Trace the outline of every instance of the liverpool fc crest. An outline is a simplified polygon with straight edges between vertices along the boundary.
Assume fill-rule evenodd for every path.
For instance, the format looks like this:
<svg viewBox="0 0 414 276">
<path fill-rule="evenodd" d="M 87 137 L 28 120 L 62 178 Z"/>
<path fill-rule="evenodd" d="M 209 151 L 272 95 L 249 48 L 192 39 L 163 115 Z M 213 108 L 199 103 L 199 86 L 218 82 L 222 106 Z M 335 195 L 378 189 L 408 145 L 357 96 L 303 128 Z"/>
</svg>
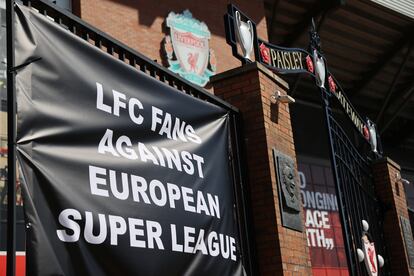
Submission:
<svg viewBox="0 0 414 276">
<path fill-rule="evenodd" d="M 214 75 L 216 71 L 216 66 L 217 62 L 213 50 L 209 49 L 209 40 L 211 36 L 210 31 L 205 23 L 193 18 L 190 11 L 186 10 L 181 14 L 170 12 L 166 20 L 166 24 L 170 29 L 170 35 L 165 37 L 164 47 L 167 57 L 169 65 L 169 69 L 190 81 L 200 86 L 204 87 L 209 80 L 210 76 Z"/>
<path fill-rule="evenodd" d="M 368 232 L 369 228 L 369 224 L 366 220 L 362 220 L 362 228 L 363 230 L 361 239 L 362 243 L 362 249 L 357 248 L 357 255 L 359 262 L 364 262 L 369 276 L 375 276 L 379 275 L 379 268 L 384 267 L 384 260 L 381 255 L 377 254 L 375 245 L 369 233 Z"/>
</svg>

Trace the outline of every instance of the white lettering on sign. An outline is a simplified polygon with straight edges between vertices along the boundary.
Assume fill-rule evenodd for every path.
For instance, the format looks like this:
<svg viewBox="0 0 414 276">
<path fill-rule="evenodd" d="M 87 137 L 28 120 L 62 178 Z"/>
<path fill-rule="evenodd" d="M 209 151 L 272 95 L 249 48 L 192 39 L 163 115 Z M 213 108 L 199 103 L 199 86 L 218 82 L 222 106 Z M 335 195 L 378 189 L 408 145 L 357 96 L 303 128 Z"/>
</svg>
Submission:
<svg viewBox="0 0 414 276">
<path fill-rule="evenodd" d="M 118 237 L 121 236 L 126 235 L 128 229 L 131 248 L 132 247 L 151 248 L 152 249 L 156 248 L 162 250 L 165 248 L 161 239 L 162 231 L 161 225 L 155 221 L 132 218 L 125 219 L 119 216 L 106 215 L 102 214 L 94 214 L 88 211 L 84 211 L 84 216 L 83 218 L 81 212 L 75 209 L 64 209 L 59 216 L 59 221 L 65 229 L 60 229 L 56 231 L 59 239 L 64 242 L 75 242 L 80 241 L 82 229 L 84 235 L 83 236 L 85 241 L 91 244 L 101 244 L 109 239 L 111 245 L 118 245 Z M 94 224 L 95 222 L 94 217 L 98 216 L 99 228 Z M 83 230 L 80 225 L 84 225 Z"/>
<path fill-rule="evenodd" d="M 66 243 L 82 242 L 93 245 L 118 246 L 127 244 L 132 248 L 139 248 L 155 250 L 167 250 L 184 254 L 197 254 L 237 261 L 236 239 L 229 234 L 219 233 L 210 226 L 218 225 L 227 206 L 221 206 L 219 196 L 200 189 L 208 185 L 200 185 L 204 180 L 206 158 L 191 151 L 192 147 L 198 150 L 203 141 L 193 125 L 172 113 L 155 106 L 147 105 L 136 97 L 131 97 L 117 89 L 106 90 L 100 82 L 96 82 L 96 102 L 92 104 L 106 119 L 108 115 L 123 124 L 130 121 L 136 137 L 124 135 L 115 127 L 102 129 L 102 136 L 96 143 L 96 151 L 102 159 L 111 158 L 114 163 L 128 162 L 128 169 L 134 166 L 141 168 L 158 165 L 160 172 L 164 168 L 183 174 L 194 176 L 183 185 L 166 180 L 144 177 L 142 173 L 133 173 L 122 170 L 93 165 L 88 165 L 89 195 L 92 200 L 99 199 L 104 203 L 119 204 L 114 206 L 128 205 L 133 209 L 132 215 L 105 214 L 95 210 L 82 210 L 74 208 L 66 208 L 59 213 L 56 234 L 59 240 Z M 188 217 L 185 221 L 190 225 L 183 225 L 147 218 L 153 213 L 144 211 L 153 207 L 155 214 L 168 210 L 172 212 L 183 211 Z M 207 216 L 202 225 L 206 229 L 193 227 L 191 223 L 201 216 Z M 151 145 L 141 133 L 154 133 L 156 142 Z M 143 213 L 145 217 L 135 217 L 135 206 Z"/>
<path fill-rule="evenodd" d="M 148 182 L 147 180 L 140 176 L 125 173 L 90 165 L 89 168 L 89 178 L 91 194 L 96 196 L 107 197 L 111 196 L 120 200 L 124 200 L 128 199 L 138 203 L 153 204 L 162 207 L 167 206 L 171 208 L 176 208 L 177 201 L 181 201 L 184 210 L 188 212 L 202 214 L 220 219 L 220 207 L 218 195 L 213 195 L 199 191 L 194 191 L 193 189 L 183 186 L 179 187 L 175 184 L 169 183 L 165 184 L 160 181 L 155 179 Z"/>
<path fill-rule="evenodd" d="M 185 142 L 190 142 L 198 144 L 202 143 L 201 138 L 196 133 L 193 126 L 165 111 L 155 106 L 151 106 L 152 117 L 151 126 L 151 130 L 156 133 L 169 139 Z M 104 93 L 102 84 L 96 82 L 96 108 L 99 110 L 113 115 L 119 117 L 122 112 L 127 112 L 131 121 L 140 126 L 144 122 L 144 118 L 140 111 L 145 109 L 142 103 L 139 99 L 132 97 L 128 99 L 124 93 L 112 89 L 112 101 L 104 102 Z"/>
<path fill-rule="evenodd" d="M 155 165 L 179 171 L 191 175 L 196 174 L 199 178 L 204 178 L 203 168 L 204 158 L 196 154 L 192 154 L 186 150 L 180 151 L 174 149 L 160 148 L 155 146 L 147 147 L 144 143 L 139 142 L 135 145 L 133 145 L 130 138 L 124 135 L 118 137 L 114 137 L 114 132 L 107 128 L 98 146 L 98 153 L 103 154 L 109 154 L 116 157 L 121 157 L 132 160 L 139 160 L 146 163 L 151 162 Z"/>
<path fill-rule="evenodd" d="M 65 209 L 59 215 L 59 222 L 63 229 L 57 229 L 57 235 L 60 241 L 71 243 L 76 242 L 82 239 L 88 243 L 93 244 L 101 244 L 107 241 L 113 246 L 118 245 L 120 237 L 126 236 L 129 240 L 130 247 L 164 250 L 167 249 L 162 239 L 163 233 L 161 224 L 155 221 L 129 217 L 125 219 L 120 216 L 97 214 L 87 211 L 83 214 L 79 211 L 75 209 Z M 237 260 L 236 253 L 236 242 L 233 237 L 212 231 L 207 233 L 204 229 L 198 230 L 192 227 L 184 226 L 179 236 L 176 224 L 170 224 L 171 251 L 192 254 L 199 254 L 208 255 L 214 257 L 220 256 L 225 259 Z M 94 224 L 98 221 L 98 225 Z"/>
<path fill-rule="evenodd" d="M 333 212 L 338 210 L 337 200 L 335 194 L 324 193 L 305 190 L 307 186 L 306 177 L 302 171 L 297 174 L 299 175 L 301 192 L 302 203 L 305 210 L 305 223 L 308 246 L 315 247 L 321 247 L 331 251 L 334 247 L 334 239 L 325 236 L 325 229 L 331 229 L 330 219 L 328 211 Z"/>
<path fill-rule="evenodd" d="M 197 144 L 201 144 L 202 142 L 200 137 L 196 135 L 193 127 L 185 122 L 181 120 L 177 117 L 173 117 L 170 113 L 164 111 L 152 105 L 152 119 L 151 130 L 157 133 L 162 136 L 166 136 L 168 139 L 179 140 L 185 142 L 190 141 Z"/>
<path fill-rule="evenodd" d="M 142 110 L 144 109 L 142 104 L 139 100 L 135 98 L 131 98 L 127 101 L 126 95 L 120 92 L 113 90 L 112 91 L 113 98 L 112 105 L 104 104 L 104 95 L 103 88 L 102 84 L 96 82 L 96 91 L 97 95 L 96 108 L 107 113 L 112 114 L 118 117 L 120 116 L 121 108 L 126 110 L 128 105 L 128 114 L 132 122 L 138 125 L 142 124 L 145 118 L 141 114 L 137 113 L 137 109 Z"/>
<path fill-rule="evenodd" d="M 184 234 L 182 238 L 182 242 L 180 243 L 177 236 L 176 225 L 171 224 L 171 230 L 172 250 L 177 252 L 181 252 L 195 254 L 199 251 L 204 255 L 209 255 L 215 257 L 221 255 L 225 259 L 229 258 L 234 261 L 236 261 L 236 254 L 235 239 L 232 237 L 226 235 L 220 234 L 214 231 L 211 232 L 206 235 L 205 230 L 201 229 L 197 234 L 195 228 L 189 227 L 184 226 Z"/>
</svg>

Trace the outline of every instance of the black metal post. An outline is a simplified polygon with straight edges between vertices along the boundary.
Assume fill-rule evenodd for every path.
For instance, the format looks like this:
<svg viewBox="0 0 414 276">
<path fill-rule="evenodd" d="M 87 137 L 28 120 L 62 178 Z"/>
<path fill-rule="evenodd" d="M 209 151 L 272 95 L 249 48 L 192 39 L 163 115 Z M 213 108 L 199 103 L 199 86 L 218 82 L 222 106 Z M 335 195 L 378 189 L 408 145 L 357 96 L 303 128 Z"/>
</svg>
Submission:
<svg viewBox="0 0 414 276">
<path fill-rule="evenodd" d="M 14 8 L 15 0 L 6 0 L 6 16 L 7 38 L 7 119 L 8 127 L 7 125 L 8 137 L 8 160 L 7 185 L 8 189 L 7 214 L 7 259 L 6 276 L 15 276 L 16 236 L 16 207 L 15 203 L 16 193 L 15 185 L 16 181 L 16 167 L 15 144 L 15 135 L 16 131 L 15 122 L 16 111 L 15 84 L 14 74 L 13 70 L 14 64 Z"/>
<path fill-rule="evenodd" d="M 238 209 L 239 213 L 239 219 L 240 225 L 243 229 L 244 238 L 242 237 L 243 250 L 245 265 L 248 275 L 257 275 L 258 273 L 257 257 L 254 249 L 255 247 L 253 236 L 252 218 L 250 213 L 251 207 L 248 198 L 249 190 L 247 180 L 248 180 L 245 154 L 245 150 L 243 146 L 244 136 L 242 126 L 242 118 L 240 113 L 234 113 L 232 116 L 232 121 L 233 125 L 232 130 L 232 135 L 234 140 L 235 148 L 233 166 L 237 166 L 237 176 L 239 183 L 237 183 L 240 200 L 240 205 Z"/>
</svg>

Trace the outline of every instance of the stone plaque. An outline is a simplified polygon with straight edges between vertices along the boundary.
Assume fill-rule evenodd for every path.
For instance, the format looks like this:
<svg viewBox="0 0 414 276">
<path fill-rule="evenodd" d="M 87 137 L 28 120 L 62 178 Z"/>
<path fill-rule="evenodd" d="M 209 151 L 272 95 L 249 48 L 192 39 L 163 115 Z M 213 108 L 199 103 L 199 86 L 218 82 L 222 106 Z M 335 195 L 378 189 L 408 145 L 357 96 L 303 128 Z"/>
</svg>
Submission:
<svg viewBox="0 0 414 276">
<path fill-rule="evenodd" d="M 299 188 L 297 174 L 294 163 L 293 159 L 273 149 L 273 155 L 275 167 L 275 171 L 277 176 L 277 187 L 279 198 L 280 207 L 282 222 L 282 226 L 289 228 L 302 232 L 303 227 L 302 224 L 302 218 L 300 213 L 301 207 L 301 202 L 299 192 Z"/>
<path fill-rule="evenodd" d="M 410 224 L 410 222 L 408 219 L 401 216 L 400 215 L 401 224 L 404 238 L 407 252 L 409 261 L 409 264 L 411 268 L 414 268 L 414 247 L 413 236 Z"/>
</svg>

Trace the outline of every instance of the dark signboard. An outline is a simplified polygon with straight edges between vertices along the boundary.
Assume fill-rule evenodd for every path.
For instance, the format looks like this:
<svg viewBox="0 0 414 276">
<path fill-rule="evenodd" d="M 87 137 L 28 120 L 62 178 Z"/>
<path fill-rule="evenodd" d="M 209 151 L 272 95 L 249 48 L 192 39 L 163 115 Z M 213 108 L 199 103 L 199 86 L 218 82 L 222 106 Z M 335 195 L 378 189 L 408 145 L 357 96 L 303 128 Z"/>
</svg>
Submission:
<svg viewBox="0 0 414 276">
<path fill-rule="evenodd" d="M 16 8 L 16 65 L 21 65 L 16 77 L 18 109 L 17 144 L 18 158 L 22 171 L 27 227 L 27 275 L 245 275 L 240 258 L 239 243 L 234 208 L 234 195 L 228 155 L 229 115 L 226 110 L 182 93 L 136 70 L 75 36 L 47 18 L 19 4 Z"/>
<path fill-rule="evenodd" d="M 244 62 L 249 62 L 256 61 L 261 63 L 270 69 L 277 71 L 279 73 L 307 73 L 313 75 L 314 71 L 313 61 L 312 60 L 313 56 L 303 49 L 297 48 L 288 48 L 275 45 L 267 42 L 257 37 L 256 24 L 245 14 L 232 4 L 228 4 L 228 12 L 225 17 L 226 37 L 228 44 L 230 44 L 232 48 L 233 54 L 235 56 Z"/>
<path fill-rule="evenodd" d="M 381 147 L 379 134 L 376 128 L 376 124 L 367 118 L 363 119 L 353 106 L 338 82 L 331 73 L 328 73 L 328 91 L 337 99 L 339 104 L 345 113 L 351 121 L 358 132 L 370 143 L 372 151 L 378 154 Z"/>
<path fill-rule="evenodd" d="M 407 251 L 409 262 L 411 268 L 414 268 L 414 245 L 413 236 L 409 219 L 400 216 L 401 224 L 405 243 L 405 247 Z"/>
<path fill-rule="evenodd" d="M 312 57 L 309 53 L 302 49 L 294 48 L 286 48 L 271 44 L 260 39 L 258 39 L 259 57 L 261 63 L 273 70 L 275 70 L 280 73 L 308 73 L 313 74 L 314 70 L 313 66 Z"/>
</svg>

